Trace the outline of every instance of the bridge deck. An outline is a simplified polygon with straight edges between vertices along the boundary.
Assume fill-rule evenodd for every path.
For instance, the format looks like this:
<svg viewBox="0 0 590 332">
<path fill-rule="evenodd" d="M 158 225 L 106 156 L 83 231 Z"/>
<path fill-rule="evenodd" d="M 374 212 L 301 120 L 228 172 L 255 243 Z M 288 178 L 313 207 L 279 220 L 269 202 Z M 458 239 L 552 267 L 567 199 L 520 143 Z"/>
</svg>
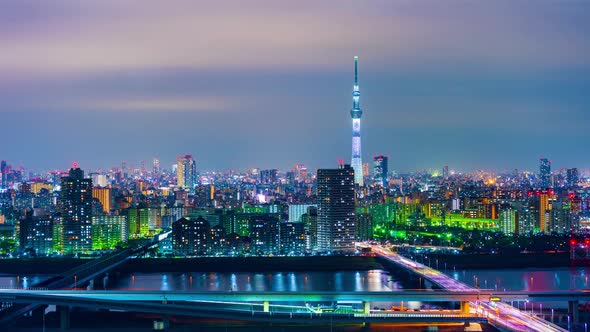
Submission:
<svg viewBox="0 0 590 332">
<path fill-rule="evenodd" d="M 471 306 L 477 312 L 482 312 L 488 317 L 491 324 L 504 329 L 508 329 L 514 331 L 540 331 L 538 332 L 553 331 L 565 332 L 568 331 L 558 326 L 536 316 L 525 313 L 505 303 L 500 303 L 490 302 L 486 300 L 479 300 L 474 303 L 471 299 Z M 460 282 L 441 272 L 402 256 L 384 247 L 376 245 L 371 245 L 371 250 L 395 265 L 414 273 L 448 291 L 457 293 L 470 292 L 477 292 L 484 293 L 477 289 Z"/>
</svg>

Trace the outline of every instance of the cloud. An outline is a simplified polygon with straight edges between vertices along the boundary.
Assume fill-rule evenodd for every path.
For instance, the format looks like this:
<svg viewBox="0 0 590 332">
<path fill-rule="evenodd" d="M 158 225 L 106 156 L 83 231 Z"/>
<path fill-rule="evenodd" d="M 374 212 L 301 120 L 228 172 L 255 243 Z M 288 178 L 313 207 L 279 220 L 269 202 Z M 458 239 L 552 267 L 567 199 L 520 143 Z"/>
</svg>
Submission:
<svg viewBox="0 0 590 332">
<path fill-rule="evenodd" d="M 145 97 L 141 98 L 119 98 L 71 101 L 61 105 L 53 105 L 63 109 L 84 110 L 119 111 L 182 111 L 199 112 L 228 111 L 234 109 L 237 104 L 227 98 L 211 97 L 199 97 L 195 98 L 183 97 Z"/>
<path fill-rule="evenodd" d="M 322 68 L 347 65 L 351 55 L 358 54 L 369 63 L 389 65 L 440 63 L 451 61 L 481 64 L 491 63 L 529 65 L 540 64 L 588 64 L 590 49 L 583 27 L 589 28 L 578 13 L 590 6 L 578 3 L 556 7 L 552 1 L 519 2 L 517 6 L 511 1 L 478 2 L 458 1 L 443 5 L 436 1 L 417 2 L 380 0 L 365 2 L 340 0 L 316 2 L 304 1 L 297 4 L 264 0 L 249 1 L 247 7 L 240 1 L 199 2 L 195 1 L 148 1 L 118 0 L 86 1 L 81 5 L 75 1 L 28 2 L 27 10 L 9 0 L 3 10 L 17 17 L 0 24 L 0 70 L 15 73 L 60 73 L 181 67 L 200 68 L 307 67 Z"/>
</svg>

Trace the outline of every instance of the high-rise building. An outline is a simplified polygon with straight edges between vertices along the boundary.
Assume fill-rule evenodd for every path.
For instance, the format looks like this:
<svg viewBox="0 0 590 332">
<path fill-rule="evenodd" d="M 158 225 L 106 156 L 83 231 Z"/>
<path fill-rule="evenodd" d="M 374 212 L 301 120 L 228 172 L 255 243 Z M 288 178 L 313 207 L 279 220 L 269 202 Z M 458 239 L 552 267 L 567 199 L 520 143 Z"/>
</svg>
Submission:
<svg viewBox="0 0 590 332">
<path fill-rule="evenodd" d="M 210 226 L 206 219 L 200 217 L 196 219 L 181 218 L 172 224 L 172 235 L 174 250 L 175 252 L 190 255 L 202 255 L 208 252 L 208 243 L 210 236 Z"/>
<path fill-rule="evenodd" d="M 312 206 L 308 208 L 306 213 L 302 215 L 301 219 L 304 224 L 304 228 L 306 240 L 305 239 L 306 245 L 306 251 L 310 252 L 318 249 L 317 241 L 318 227 L 318 223 L 317 206 Z"/>
<path fill-rule="evenodd" d="M 341 165 L 336 169 L 319 169 L 317 175 L 318 222 L 318 250 L 324 252 L 342 252 L 354 250 L 355 232 L 355 170 L 349 165 Z"/>
<path fill-rule="evenodd" d="M 94 185 L 98 187 L 106 187 L 108 183 L 107 182 L 107 177 L 105 174 L 95 173 L 90 173 L 90 178 L 91 178 Z"/>
<path fill-rule="evenodd" d="M 353 91 L 353 107 L 351 111 L 352 123 L 352 158 L 351 165 L 354 170 L 354 183 L 361 186 L 363 185 L 363 177 L 364 177 L 362 165 L 361 142 L 361 119 L 363 112 L 360 108 L 360 93 L 358 79 L 358 56 L 354 56 L 355 73 Z"/>
<path fill-rule="evenodd" d="M 571 209 L 571 205 L 563 202 L 557 202 L 552 204 L 552 208 L 549 214 L 548 227 L 551 233 L 566 234 L 571 232 L 573 216 Z"/>
<path fill-rule="evenodd" d="M 62 243 L 64 252 L 69 253 L 85 252 L 92 249 L 92 180 L 84 177 L 84 171 L 79 168 L 71 168 L 67 176 L 63 177 L 61 181 L 61 196 L 59 202 L 63 228 L 63 239 Z"/>
<path fill-rule="evenodd" d="M 508 234 L 519 234 L 519 229 L 518 212 L 514 209 L 510 207 L 504 207 L 500 210 L 499 219 L 499 226 L 503 233 Z"/>
<path fill-rule="evenodd" d="M 388 157 L 386 156 L 380 155 L 373 158 L 374 165 L 373 166 L 373 177 L 374 181 L 386 188 L 387 184 L 388 164 Z"/>
<path fill-rule="evenodd" d="M 129 237 L 135 237 L 133 238 L 141 237 L 145 237 L 149 236 L 150 216 L 150 208 L 130 208 L 128 211 L 128 231 Z"/>
<path fill-rule="evenodd" d="M 92 196 L 100 202 L 102 209 L 103 212 L 108 214 L 111 210 L 112 206 L 112 189 L 110 188 L 100 188 L 96 187 L 92 189 Z"/>
<path fill-rule="evenodd" d="M 177 157 L 177 166 L 176 170 L 177 176 L 177 185 L 184 188 L 188 188 L 192 189 L 197 183 L 196 168 L 196 163 L 191 155 L 186 155 Z"/>
<path fill-rule="evenodd" d="M 550 188 L 551 186 L 551 162 L 546 158 L 541 158 L 539 162 L 539 175 L 541 182 L 541 186 L 544 188 Z"/>
<path fill-rule="evenodd" d="M 22 252 L 30 250 L 34 251 L 36 254 L 43 255 L 51 254 L 53 251 L 53 218 L 49 216 L 37 217 L 29 215 L 21 219 L 19 224 L 20 228 L 20 247 Z"/>
<path fill-rule="evenodd" d="M 302 182 L 307 180 L 308 176 L 308 170 L 305 164 L 296 164 L 295 167 L 295 180 L 299 182 Z"/>
<path fill-rule="evenodd" d="M 356 218 L 355 231 L 357 240 L 361 241 L 365 241 L 373 239 L 373 215 L 368 213 L 357 213 Z"/>
<path fill-rule="evenodd" d="M 280 225 L 280 250 L 281 254 L 290 255 L 300 255 L 304 253 L 305 249 L 305 229 L 303 222 L 281 222 Z"/>
<path fill-rule="evenodd" d="M 261 170 L 260 173 L 260 182 L 263 184 L 275 184 L 277 181 L 277 170 L 275 169 L 270 169 L 268 170 Z"/>
<path fill-rule="evenodd" d="M 371 166 L 369 162 L 365 162 L 362 164 L 363 168 L 363 177 L 364 175 L 363 181 L 367 181 L 371 174 L 370 171 Z"/>
<path fill-rule="evenodd" d="M 549 215 L 551 207 L 549 201 L 550 191 L 546 190 L 536 191 L 531 193 L 529 199 L 529 210 L 531 214 L 532 220 L 534 220 L 534 232 L 549 232 L 549 223 L 550 215 Z"/>
<path fill-rule="evenodd" d="M 159 159 L 155 158 L 153 160 L 153 174 L 155 175 L 159 175 L 160 171 L 160 164 Z"/>
<path fill-rule="evenodd" d="M 122 215 L 108 216 L 110 215 L 92 216 L 92 246 L 94 250 L 100 250 L 113 249 L 117 246 L 126 243 L 128 239 L 127 216 Z"/>
<path fill-rule="evenodd" d="M 448 165 L 444 165 L 443 167 L 442 174 L 444 180 L 445 178 L 445 180 L 449 178 L 449 167 Z"/>
<path fill-rule="evenodd" d="M 6 188 L 8 187 L 7 180 L 7 176 L 8 166 L 6 161 L 2 160 L 0 163 L 0 188 Z"/>
<path fill-rule="evenodd" d="M 253 252 L 265 254 L 277 253 L 279 249 L 280 237 L 279 220 L 269 215 L 263 215 L 259 217 L 251 219 L 249 223 L 249 235 L 251 239 L 251 248 Z"/>
<path fill-rule="evenodd" d="M 578 169 L 576 168 L 569 168 L 571 169 L 567 169 L 567 176 L 566 181 L 567 179 L 567 184 L 568 188 L 574 188 L 578 187 L 579 178 Z"/>
<path fill-rule="evenodd" d="M 289 222 L 301 222 L 302 220 L 302 216 L 306 213 L 308 212 L 308 208 L 313 206 L 313 207 L 317 206 L 314 204 L 290 204 L 288 210 L 289 216 L 288 218 Z"/>
</svg>

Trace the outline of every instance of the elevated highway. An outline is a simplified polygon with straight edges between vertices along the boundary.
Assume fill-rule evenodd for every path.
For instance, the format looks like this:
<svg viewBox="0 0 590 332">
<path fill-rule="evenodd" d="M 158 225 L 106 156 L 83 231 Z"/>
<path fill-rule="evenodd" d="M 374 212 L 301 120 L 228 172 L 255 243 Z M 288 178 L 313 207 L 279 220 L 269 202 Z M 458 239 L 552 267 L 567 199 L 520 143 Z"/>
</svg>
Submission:
<svg viewBox="0 0 590 332">
<path fill-rule="evenodd" d="M 567 330 L 560 327 L 534 315 L 523 312 L 506 303 L 490 301 L 491 296 L 486 298 L 482 296 L 479 301 L 468 300 L 461 302 L 461 311 L 464 315 L 473 312 L 480 314 L 484 314 L 489 320 L 490 324 L 505 330 L 516 331 L 567 332 Z M 446 291 L 454 293 L 475 292 L 482 294 L 486 292 L 462 283 L 441 272 L 402 256 L 392 251 L 386 247 L 378 245 L 373 245 L 359 244 L 359 246 L 369 247 L 372 251 L 393 264 L 431 282 Z M 577 292 L 577 298 L 573 293 L 571 298 L 566 294 L 561 294 L 564 296 L 555 296 L 556 299 L 565 300 L 571 303 L 577 303 L 580 297 L 585 297 L 585 292 Z M 501 301 L 519 300 L 511 296 L 502 297 L 500 292 L 494 292 Z"/>
<path fill-rule="evenodd" d="M 31 288 L 36 289 L 65 289 L 74 288 L 110 271 L 132 258 L 143 254 L 148 250 L 170 234 L 170 232 L 163 232 L 152 239 L 147 243 L 136 248 L 123 249 L 97 259 L 88 260 L 88 262 L 42 282 L 32 285 Z M 13 302 L 0 299 L 1 306 L 0 315 L 0 325 L 4 325 L 12 323 L 16 317 L 41 307 L 44 303 L 39 303 Z"/>
</svg>

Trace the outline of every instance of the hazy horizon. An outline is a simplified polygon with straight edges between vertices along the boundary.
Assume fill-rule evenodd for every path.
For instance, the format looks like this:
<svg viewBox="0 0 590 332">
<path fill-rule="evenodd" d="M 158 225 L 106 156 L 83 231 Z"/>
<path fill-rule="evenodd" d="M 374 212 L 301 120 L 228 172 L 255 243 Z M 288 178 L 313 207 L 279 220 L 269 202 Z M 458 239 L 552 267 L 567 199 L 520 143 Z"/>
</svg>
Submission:
<svg viewBox="0 0 590 332">
<path fill-rule="evenodd" d="M 363 162 L 370 162 L 373 155 L 389 155 L 389 170 L 409 171 L 442 168 L 443 164 L 461 171 L 484 169 L 500 171 L 518 169 L 538 170 L 538 160 L 542 155 L 552 160 L 554 169 L 577 167 L 590 170 L 590 160 L 584 154 L 590 135 L 590 42 L 585 33 L 590 30 L 590 1 L 455 1 L 448 3 L 430 0 L 420 2 L 380 0 L 361 2 L 349 0 L 304 1 L 283 3 L 267 0 L 254 0 L 244 7 L 238 0 L 150 2 L 131 0 L 74 1 L 60 0 L 50 2 L 7 0 L 0 4 L 0 89 L 0 159 L 32 170 L 65 169 L 75 160 L 85 169 L 109 168 L 126 160 L 137 165 L 144 159 L 149 170 L 153 156 L 160 158 L 162 167 L 169 167 L 177 155 L 193 154 L 200 170 L 292 168 L 295 163 L 306 163 L 309 169 L 334 167 L 339 159 L 350 163 L 353 56 L 359 56 L 362 121 Z"/>
</svg>

